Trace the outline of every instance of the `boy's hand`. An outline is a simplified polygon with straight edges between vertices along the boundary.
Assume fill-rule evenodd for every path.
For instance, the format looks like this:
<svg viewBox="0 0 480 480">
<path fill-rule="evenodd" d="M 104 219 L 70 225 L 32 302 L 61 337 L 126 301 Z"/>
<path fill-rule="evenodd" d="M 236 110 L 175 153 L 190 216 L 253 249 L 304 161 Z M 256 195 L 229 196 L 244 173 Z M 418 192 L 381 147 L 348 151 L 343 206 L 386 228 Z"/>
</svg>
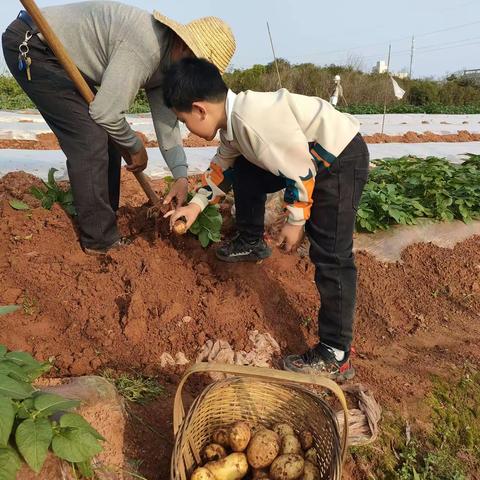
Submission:
<svg viewBox="0 0 480 480">
<path fill-rule="evenodd" d="M 186 221 L 186 229 L 188 230 L 196 220 L 198 216 L 201 212 L 200 206 L 194 203 L 191 203 L 187 205 L 168 212 L 164 215 L 164 219 L 170 217 L 170 228 L 172 229 L 176 221 L 184 217 Z"/>
<path fill-rule="evenodd" d="M 187 178 L 178 178 L 173 185 L 169 192 L 166 196 L 163 203 L 168 204 L 175 200 L 176 207 L 181 207 L 185 202 L 187 198 L 188 190 L 188 183 Z"/>
<path fill-rule="evenodd" d="M 290 252 L 293 250 L 295 250 L 303 238 L 304 232 L 304 225 L 293 225 L 286 222 L 281 231 L 277 240 L 277 246 L 284 244 L 284 249 L 286 252 Z"/>
</svg>

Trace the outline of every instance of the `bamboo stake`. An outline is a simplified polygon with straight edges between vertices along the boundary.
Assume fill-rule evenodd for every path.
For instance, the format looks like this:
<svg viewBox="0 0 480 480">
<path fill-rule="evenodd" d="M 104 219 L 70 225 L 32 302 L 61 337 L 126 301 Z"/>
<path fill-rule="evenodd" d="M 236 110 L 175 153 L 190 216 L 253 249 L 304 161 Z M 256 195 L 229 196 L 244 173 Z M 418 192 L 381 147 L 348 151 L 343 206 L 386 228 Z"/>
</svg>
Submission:
<svg viewBox="0 0 480 480">
<path fill-rule="evenodd" d="M 387 106 L 388 86 L 390 78 L 390 73 L 389 75 L 390 69 L 391 49 L 391 45 L 390 43 L 389 48 L 387 66 L 387 76 L 384 99 L 384 109 L 382 123 L 382 127 L 381 131 L 382 135 L 384 133 L 384 129 L 386 113 Z"/>
<path fill-rule="evenodd" d="M 278 77 L 278 80 L 280 88 L 282 88 L 281 76 L 280 75 L 277 59 L 275 52 L 274 46 L 272 38 L 268 21 L 267 22 L 267 28 L 270 40 L 272 50 L 274 61 L 275 64 Z"/>
</svg>

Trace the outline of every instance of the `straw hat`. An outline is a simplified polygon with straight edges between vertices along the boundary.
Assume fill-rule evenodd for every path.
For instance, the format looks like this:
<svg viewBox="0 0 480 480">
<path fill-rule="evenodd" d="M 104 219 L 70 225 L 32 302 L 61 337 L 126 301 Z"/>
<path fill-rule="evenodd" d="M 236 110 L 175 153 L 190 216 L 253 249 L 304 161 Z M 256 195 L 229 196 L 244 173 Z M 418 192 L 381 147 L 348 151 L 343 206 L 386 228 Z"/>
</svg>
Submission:
<svg viewBox="0 0 480 480">
<path fill-rule="evenodd" d="M 236 47 L 235 39 L 229 26 L 222 20 L 216 17 L 204 17 L 193 21 L 185 25 L 175 21 L 165 16 L 158 11 L 154 11 L 153 15 L 156 20 L 173 30 L 187 45 L 198 58 L 205 58 L 217 66 L 221 73 L 225 71 L 235 51 Z"/>
</svg>

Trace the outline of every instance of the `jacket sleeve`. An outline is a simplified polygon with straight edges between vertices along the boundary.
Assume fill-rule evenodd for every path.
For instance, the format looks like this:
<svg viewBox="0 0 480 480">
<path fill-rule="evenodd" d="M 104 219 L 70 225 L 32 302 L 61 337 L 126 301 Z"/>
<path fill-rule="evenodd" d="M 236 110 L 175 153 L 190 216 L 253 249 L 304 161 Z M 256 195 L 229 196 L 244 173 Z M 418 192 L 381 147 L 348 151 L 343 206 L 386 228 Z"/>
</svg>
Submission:
<svg viewBox="0 0 480 480">
<path fill-rule="evenodd" d="M 200 206 L 203 211 L 209 203 L 213 204 L 218 203 L 221 199 L 231 189 L 233 181 L 233 167 L 236 159 L 241 153 L 225 139 L 223 132 L 220 135 L 221 142 L 216 154 L 211 161 L 208 169 L 204 174 L 202 180 L 202 185 L 197 191 L 190 203 L 194 203 Z"/>
<path fill-rule="evenodd" d="M 187 162 L 178 121 L 176 115 L 169 109 L 165 106 L 163 98 L 163 91 L 161 87 L 157 87 L 146 91 L 147 96 L 150 106 L 155 130 L 160 150 L 174 178 L 187 177 Z"/>
<path fill-rule="evenodd" d="M 128 123 L 125 116 L 127 111 L 133 102 L 138 91 L 144 83 L 148 74 L 148 68 L 139 60 L 137 65 L 132 65 L 132 52 L 126 47 L 119 47 L 118 51 L 113 55 L 104 73 L 101 84 L 94 99 L 89 107 L 90 116 L 98 125 L 102 126 L 117 144 L 125 148 L 131 153 L 136 153 L 142 148 L 142 143 Z"/>
</svg>

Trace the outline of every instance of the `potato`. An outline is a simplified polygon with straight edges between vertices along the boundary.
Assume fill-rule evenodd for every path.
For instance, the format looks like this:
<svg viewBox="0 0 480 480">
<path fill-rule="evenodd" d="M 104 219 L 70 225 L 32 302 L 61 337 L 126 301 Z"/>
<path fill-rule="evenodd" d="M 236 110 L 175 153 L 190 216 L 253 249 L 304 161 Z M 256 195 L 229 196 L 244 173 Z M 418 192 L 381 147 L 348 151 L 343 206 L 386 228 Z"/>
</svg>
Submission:
<svg viewBox="0 0 480 480">
<path fill-rule="evenodd" d="M 257 433 L 262 430 L 266 430 L 267 428 L 264 426 L 260 424 L 254 424 L 252 427 L 252 425 L 250 426 L 251 432 L 252 437 Z"/>
<path fill-rule="evenodd" d="M 274 425 L 273 430 L 274 431 L 281 437 L 283 437 L 287 435 L 294 435 L 295 433 L 293 429 L 289 424 L 283 423 L 279 423 Z"/>
<path fill-rule="evenodd" d="M 274 480 L 295 480 L 300 478 L 304 471 L 304 460 L 301 455 L 295 454 L 289 454 L 285 455 L 281 455 L 275 459 L 270 468 L 270 477 Z"/>
<path fill-rule="evenodd" d="M 213 474 L 207 469 L 203 467 L 195 469 L 190 479 L 191 480 L 216 480 Z"/>
<path fill-rule="evenodd" d="M 252 480 L 269 480 L 269 475 L 267 470 L 259 469 L 253 469 L 252 472 Z"/>
<path fill-rule="evenodd" d="M 178 235 L 183 235 L 187 232 L 186 223 L 182 220 L 178 220 L 174 223 L 173 227 L 173 231 Z"/>
<path fill-rule="evenodd" d="M 318 467 L 312 463 L 308 461 L 305 461 L 304 470 L 304 472 L 300 479 L 301 480 L 320 480 L 320 471 Z"/>
<path fill-rule="evenodd" d="M 281 452 L 283 455 L 288 454 L 301 454 L 302 452 L 301 445 L 299 439 L 294 435 L 289 434 L 284 436 L 281 440 Z"/>
<path fill-rule="evenodd" d="M 305 452 L 305 460 L 308 461 L 313 464 L 316 465 L 318 464 L 318 455 L 317 450 L 313 447 L 312 447 Z"/>
<path fill-rule="evenodd" d="M 249 466 L 247 460 L 246 454 L 237 452 L 229 455 L 225 458 L 217 461 L 207 463 L 205 466 L 210 472 L 214 476 L 215 480 L 238 480 L 243 478 L 247 474 Z"/>
<path fill-rule="evenodd" d="M 268 467 L 278 455 L 280 451 L 280 436 L 272 430 L 262 429 L 253 436 L 248 445 L 247 452 L 247 459 L 249 464 L 255 469 L 259 469 Z"/>
<path fill-rule="evenodd" d="M 227 429 L 225 428 L 217 428 L 219 429 L 215 430 L 212 436 L 213 443 L 218 444 L 225 448 L 230 446 L 229 443 L 229 433 Z"/>
<path fill-rule="evenodd" d="M 309 449 L 313 446 L 313 436 L 311 432 L 307 431 L 302 431 L 299 436 L 300 441 L 302 449 L 305 451 Z"/>
<path fill-rule="evenodd" d="M 223 446 L 213 443 L 208 445 L 203 449 L 201 453 L 201 457 L 204 463 L 211 461 L 219 460 L 228 456 Z"/>
<path fill-rule="evenodd" d="M 251 431 L 249 425 L 245 422 L 235 422 L 231 427 L 229 431 L 229 444 L 231 448 L 234 452 L 243 452 L 247 447 L 250 441 L 251 437 Z"/>
</svg>

